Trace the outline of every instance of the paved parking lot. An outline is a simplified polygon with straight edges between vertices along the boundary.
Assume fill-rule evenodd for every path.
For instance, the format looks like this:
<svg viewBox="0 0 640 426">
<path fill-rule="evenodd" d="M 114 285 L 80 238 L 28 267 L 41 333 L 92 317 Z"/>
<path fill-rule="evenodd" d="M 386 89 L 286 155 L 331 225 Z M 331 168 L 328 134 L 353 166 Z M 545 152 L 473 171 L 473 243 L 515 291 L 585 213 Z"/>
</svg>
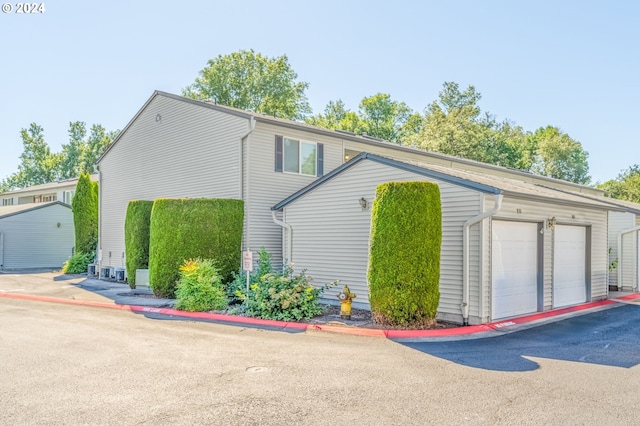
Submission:
<svg viewBox="0 0 640 426">
<path fill-rule="evenodd" d="M 640 305 L 633 303 L 616 305 L 616 307 L 586 314 L 496 337 L 481 339 L 441 342 L 434 341 L 426 343 L 406 343 L 408 347 L 463 365 L 498 371 L 529 371 L 537 369 L 540 365 L 527 357 L 534 357 L 628 368 L 640 365 L 640 334 L 637 329 L 640 322 Z"/>
</svg>

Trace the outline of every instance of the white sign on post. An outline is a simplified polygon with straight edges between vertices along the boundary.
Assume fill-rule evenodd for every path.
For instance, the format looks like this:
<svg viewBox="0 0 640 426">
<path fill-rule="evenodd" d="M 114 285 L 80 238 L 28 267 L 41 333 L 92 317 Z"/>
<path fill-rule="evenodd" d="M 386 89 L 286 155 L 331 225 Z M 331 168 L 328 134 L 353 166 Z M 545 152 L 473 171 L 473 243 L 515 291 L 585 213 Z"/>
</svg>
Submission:
<svg viewBox="0 0 640 426">
<path fill-rule="evenodd" d="M 242 260 L 243 258 L 243 270 L 248 271 L 252 271 L 253 269 L 253 256 L 251 251 L 245 251 L 244 250 Z"/>
<path fill-rule="evenodd" d="M 249 272 L 253 271 L 253 259 L 252 252 L 249 250 L 244 251 L 242 256 L 243 270 L 247 272 L 246 277 L 246 292 L 245 303 L 248 303 L 248 299 L 250 288 L 250 276 Z"/>
</svg>

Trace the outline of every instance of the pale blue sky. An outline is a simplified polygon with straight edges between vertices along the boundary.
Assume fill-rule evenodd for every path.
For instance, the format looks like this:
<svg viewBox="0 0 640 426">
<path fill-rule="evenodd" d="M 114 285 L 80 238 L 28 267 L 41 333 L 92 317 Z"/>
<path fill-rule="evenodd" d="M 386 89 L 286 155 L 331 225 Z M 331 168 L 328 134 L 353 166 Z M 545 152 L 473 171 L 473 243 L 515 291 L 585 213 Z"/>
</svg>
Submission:
<svg viewBox="0 0 640 426">
<path fill-rule="evenodd" d="M 19 131 L 34 121 L 44 127 L 46 141 L 55 153 L 68 141 L 68 123 L 75 120 L 101 124 L 109 130 L 123 128 L 156 89 L 177 94 L 194 80 L 209 58 L 248 48 L 269 56 L 286 54 L 299 79 L 310 83 L 307 95 L 314 113 L 321 112 L 328 101 L 341 99 L 354 111 L 363 97 L 382 92 L 420 112 L 435 98 L 445 81 L 456 81 L 463 88 L 472 83 L 483 96 L 479 106 L 501 120 L 507 118 L 529 131 L 548 124 L 560 127 L 589 151 L 590 172 L 594 180 L 605 181 L 640 160 L 640 137 L 637 129 L 640 93 L 640 1 L 497 1 L 461 0 L 439 1 L 335 1 L 331 0 L 313 1 L 57 1 L 45 1 L 45 13 L 36 15 L 0 14 L 1 65 L 0 84 L 0 179 L 16 171 L 22 147 Z"/>
</svg>

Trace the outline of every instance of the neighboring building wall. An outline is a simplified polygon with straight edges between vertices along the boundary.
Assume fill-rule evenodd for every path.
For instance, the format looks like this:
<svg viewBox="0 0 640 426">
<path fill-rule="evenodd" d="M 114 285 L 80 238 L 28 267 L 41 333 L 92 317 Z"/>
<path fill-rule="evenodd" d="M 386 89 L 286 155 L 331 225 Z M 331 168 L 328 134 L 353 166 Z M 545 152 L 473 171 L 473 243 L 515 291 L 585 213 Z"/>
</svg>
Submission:
<svg viewBox="0 0 640 426">
<path fill-rule="evenodd" d="M 138 115 L 100 163 L 100 264 L 112 266 L 125 266 L 124 241 L 124 222 L 128 203 L 132 200 L 153 200 L 159 198 L 241 198 L 241 140 L 249 131 L 248 120 L 163 96 L 156 96 Z"/>
<path fill-rule="evenodd" d="M 623 244 L 624 262 L 620 262 L 620 255 L 618 252 L 618 243 L 617 239 L 620 232 L 632 228 L 636 226 L 636 215 L 632 213 L 622 212 L 610 212 L 608 220 L 609 230 L 608 246 L 611 250 L 609 257 L 609 263 L 613 262 L 618 258 L 618 267 L 623 269 L 623 283 L 628 283 L 635 282 L 635 278 L 632 277 L 635 270 L 635 257 L 631 257 L 636 253 L 634 239 L 637 233 L 627 234 L 622 239 Z M 610 272 L 608 281 L 609 285 L 618 287 L 618 272 L 616 268 Z M 629 265 L 630 261 L 634 266 Z"/>
<path fill-rule="evenodd" d="M 337 279 L 341 280 L 338 287 L 326 292 L 325 297 L 330 300 L 337 300 L 336 295 L 346 283 L 358 297 L 354 301 L 354 306 L 369 307 L 367 273 L 369 240 L 371 217 L 371 207 L 364 210 L 359 205 L 360 198 L 364 197 L 369 203 L 373 202 L 377 185 L 391 181 L 429 181 L 425 177 L 369 161 L 362 161 L 285 207 L 285 219 L 293 228 L 293 261 L 297 272 L 304 268 L 314 279 L 314 284 L 320 286 Z M 443 243 L 441 251 L 441 264 L 439 317 L 444 318 L 461 316 L 460 305 L 462 298 L 462 228 L 464 221 L 480 212 L 480 196 L 478 192 L 449 184 L 430 180 L 439 184 L 441 193 L 443 217 Z M 478 234 L 472 231 L 471 246 L 479 247 Z"/>
<path fill-rule="evenodd" d="M 64 262 L 71 256 L 75 237 L 72 210 L 67 206 L 56 203 L 9 216 L 0 218 L 0 231 L 3 235 L 3 247 L 0 247 L 0 269 L 43 268 L 61 268 Z"/>
</svg>

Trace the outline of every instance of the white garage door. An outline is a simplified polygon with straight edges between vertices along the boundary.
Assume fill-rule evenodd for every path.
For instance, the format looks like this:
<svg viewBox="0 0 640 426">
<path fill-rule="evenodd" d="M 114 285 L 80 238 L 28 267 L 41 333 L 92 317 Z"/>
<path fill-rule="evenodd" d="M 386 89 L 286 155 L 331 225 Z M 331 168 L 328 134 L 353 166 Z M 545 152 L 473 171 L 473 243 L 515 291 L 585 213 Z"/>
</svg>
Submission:
<svg viewBox="0 0 640 426">
<path fill-rule="evenodd" d="M 553 282 L 553 308 L 578 304 L 586 301 L 586 228 L 582 226 L 578 226 L 556 225 L 554 229 L 554 249 Z"/>
<path fill-rule="evenodd" d="M 537 311 L 538 289 L 538 224 L 506 221 L 492 221 L 492 320 L 531 313 Z"/>
</svg>

